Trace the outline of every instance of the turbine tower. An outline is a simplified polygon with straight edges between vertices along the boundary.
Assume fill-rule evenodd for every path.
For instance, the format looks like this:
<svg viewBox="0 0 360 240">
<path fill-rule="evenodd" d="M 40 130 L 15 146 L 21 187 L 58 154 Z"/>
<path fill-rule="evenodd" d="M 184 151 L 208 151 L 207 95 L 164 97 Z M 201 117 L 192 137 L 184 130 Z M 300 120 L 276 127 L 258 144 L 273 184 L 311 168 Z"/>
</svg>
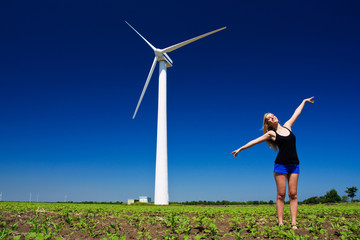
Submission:
<svg viewBox="0 0 360 240">
<path fill-rule="evenodd" d="M 227 28 L 225 27 L 221 28 L 188 40 L 163 49 L 156 48 L 149 42 L 127 22 L 126 23 L 153 49 L 155 56 L 149 73 L 133 116 L 133 120 L 136 115 L 151 78 L 157 62 L 159 62 L 159 72 L 158 107 L 157 137 L 156 160 L 155 183 L 155 188 L 154 201 L 155 205 L 169 205 L 168 180 L 168 165 L 167 142 L 167 95 L 166 91 L 167 87 L 167 68 L 172 66 L 173 62 L 167 53 L 171 52 L 190 43 Z"/>
</svg>

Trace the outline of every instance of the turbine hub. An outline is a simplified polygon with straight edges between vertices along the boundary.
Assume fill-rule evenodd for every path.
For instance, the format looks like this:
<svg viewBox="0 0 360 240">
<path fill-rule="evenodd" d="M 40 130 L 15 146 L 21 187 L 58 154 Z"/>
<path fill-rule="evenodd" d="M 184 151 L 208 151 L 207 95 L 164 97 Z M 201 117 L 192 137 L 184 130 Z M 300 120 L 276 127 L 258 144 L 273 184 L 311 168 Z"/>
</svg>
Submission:
<svg viewBox="0 0 360 240">
<path fill-rule="evenodd" d="M 159 58 L 163 57 L 163 54 L 161 50 L 156 48 L 154 51 L 155 55 Z"/>
<path fill-rule="evenodd" d="M 165 61 L 166 63 L 167 68 L 171 67 L 173 66 L 171 62 L 169 61 L 161 50 L 156 48 L 154 51 L 155 55 L 156 55 L 159 62 L 161 61 Z"/>
</svg>

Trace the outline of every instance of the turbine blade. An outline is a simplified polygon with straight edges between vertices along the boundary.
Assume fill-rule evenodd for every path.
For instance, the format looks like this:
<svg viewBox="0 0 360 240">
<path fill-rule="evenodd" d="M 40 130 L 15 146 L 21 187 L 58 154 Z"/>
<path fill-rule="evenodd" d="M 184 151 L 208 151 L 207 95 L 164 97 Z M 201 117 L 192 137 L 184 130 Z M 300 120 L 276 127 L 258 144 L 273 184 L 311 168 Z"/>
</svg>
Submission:
<svg viewBox="0 0 360 240">
<path fill-rule="evenodd" d="M 148 41 L 134 28 L 126 21 L 125 22 L 140 36 L 155 52 L 155 50 L 156 48 Z"/>
<path fill-rule="evenodd" d="M 171 64 L 173 64 L 173 62 L 171 58 L 170 58 L 166 52 L 162 53 L 164 54 Z"/>
<path fill-rule="evenodd" d="M 139 100 L 133 116 L 133 120 L 135 118 L 136 114 L 141 103 L 144 95 L 148 86 L 149 83 L 154 70 L 157 62 L 157 58 L 155 55 L 155 57 L 152 64 L 151 68 L 146 81 L 143 89 Z"/>
<path fill-rule="evenodd" d="M 173 51 L 190 43 L 200 39 L 217 32 L 223 30 L 227 28 L 225 27 L 218 29 L 207 33 L 194 38 L 188 40 L 174 45 L 161 50 L 161 52 L 166 53 Z"/>
</svg>

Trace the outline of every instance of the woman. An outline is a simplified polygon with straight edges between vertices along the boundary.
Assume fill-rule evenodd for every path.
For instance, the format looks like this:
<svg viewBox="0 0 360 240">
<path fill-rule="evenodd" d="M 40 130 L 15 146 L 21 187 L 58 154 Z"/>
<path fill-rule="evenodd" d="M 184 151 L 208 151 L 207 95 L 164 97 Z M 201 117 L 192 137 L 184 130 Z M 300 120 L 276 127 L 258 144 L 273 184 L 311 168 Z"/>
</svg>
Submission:
<svg viewBox="0 0 360 240">
<path fill-rule="evenodd" d="M 297 186 L 299 174 L 299 160 L 297 155 L 295 141 L 296 143 L 295 135 L 292 133 L 291 128 L 302 111 L 306 102 L 314 103 L 313 97 L 303 100 L 299 107 L 295 111 L 291 118 L 282 126 L 280 125 L 276 116 L 271 113 L 267 113 L 264 115 L 263 126 L 264 135 L 249 142 L 231 153 L 236 157 L 238 153 L 259 143 L 266 141 L 269 147 L 275 150 L 280 149 L 275 161 L 274 172 L 274 177 L 276 182 L 277 190 L 276 208 L 278 217 L 279 225 L 283 225 L 283 218 L 284 204 L 286 189 L 286 181 L 288 181 L 288 187 L 290 202 L 291 220 L 293 229 L 297 229 L 296 225 L 297 209 Z"/>
</svg>

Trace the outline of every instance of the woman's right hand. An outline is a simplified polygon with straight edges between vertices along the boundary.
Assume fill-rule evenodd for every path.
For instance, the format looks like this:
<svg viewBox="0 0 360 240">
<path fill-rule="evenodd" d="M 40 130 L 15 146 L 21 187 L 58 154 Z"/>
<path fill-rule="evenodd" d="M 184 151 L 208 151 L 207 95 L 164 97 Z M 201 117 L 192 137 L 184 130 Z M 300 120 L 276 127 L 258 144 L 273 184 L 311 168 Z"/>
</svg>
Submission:
<svg viewBox="0 0 360 240">
<path fill-rule="evenodd" d="M 241 148 L 240 148 L 236 150 L 231 153 L 232 154 L 233 154 L 235 158 L 241 150 Z"/>
</svg>

